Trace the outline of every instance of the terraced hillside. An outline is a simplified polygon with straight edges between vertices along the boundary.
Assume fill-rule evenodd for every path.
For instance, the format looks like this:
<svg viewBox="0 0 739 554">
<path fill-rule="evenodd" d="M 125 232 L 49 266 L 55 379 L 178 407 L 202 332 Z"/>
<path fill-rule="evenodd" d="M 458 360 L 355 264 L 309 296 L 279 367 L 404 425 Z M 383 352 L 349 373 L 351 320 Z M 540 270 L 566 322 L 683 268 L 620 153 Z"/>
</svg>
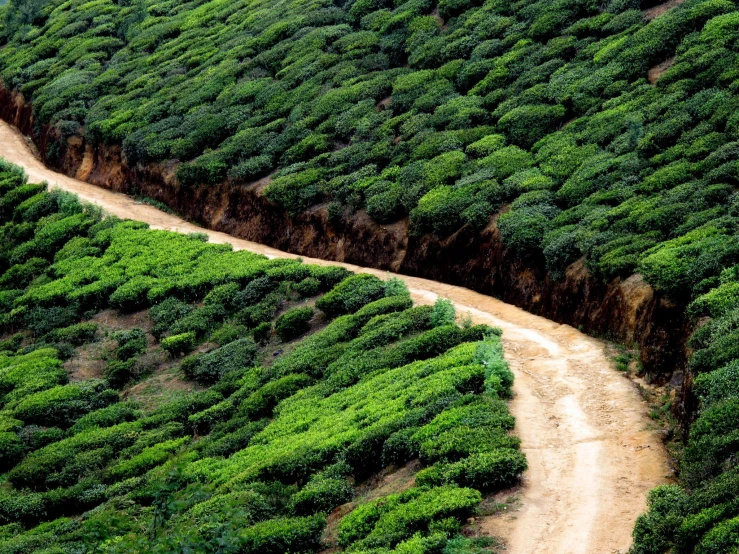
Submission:
<svg viewBox="0 0 739 554">
<path fill-rule="evenodd" d="M 477 551 L 476 541 L 458 535 L 460 524 L 476 511 L 482 495 L 514 484 L 526 465 L 505 404 L 514 377 L 502 357 L 499 331 L 486 326 L 458 326 L 449 301 L 414 308 L 405 284 L 331 267 L 309 266 L 297 260 L 277 260 L 204 242 L 201 237 L 149 230 L 145 224 L 102 217 L 99 211 L 64 192 L 46 192 L 44 185 L 26 184 L 21 170 L 3 163 L 0 183 L 3 245 L 1 260 L 0 459 L 3 477 L 0 489 L 0 551 L 5 552 L 310 552 L 337 545 L 352 551 Z M 365 483 L 388 466 L 401 468 L 410 462 L 405 480 L 386 490 Z M 331 533 L 324 534 L 327 514 L 342 504 L 345 515 Z"/>
<path fill-rule="evenodd" d="M 650 512 L 636 526 L 634 552 L 734 552 L 739 546 L 738 468 L 736 341 L 739 304 L 737 77 L 739 14 L 732 0 L 685 0 L 658 5 L 634 0 L 589 1 L 411 0 L 405 3 L 368 0 L 341 2 L 98 0 L 12 0 L 2 10 L 0 38 L 1 113 L 33 137 L 45 162 L 84 179 L 129 192 L 141 191 L 209 225 L 303 251 L 472 284 L 589 330 L 636 342 L 651 377 L 666 381 L 675 370 L 685 373 L 674 406 L 684 425 L 686 447 L 680 463 L 680 483 L 655 491 Z"/>
<path fill-rule="evenodd" d="M 522 257 L 542 261 L 555 278 L 584 254 L 590 271 L 607 279 L 640 271 L 655 288 L 677 295 L 701 294 L 717 283 L 718 267 L 698 261 L 701 254 L 729 263 L 736 255 L 731 247 L 730 198 L 736 180 L 734 72 L 737 13 L 731 0 L 688 0 L 665 12 L 647 11 L 636 0 L 507 2 L 413 0 L 403 3 L 363 0 L 336 4 L 323 0 L 309 2 L 131 1 L 38 0 L 10 3 L 4 13 L 0 74 L 7 87 L 19 91 L 32 103 L 35 126 L 51 125 L 56 134 L 43 153 L 52 165 L 63 155 L 69 138 L 82 134 L 89 144 L 120 145 L 127 166 L 177 160 L 176 179 L 182 187 L 209 187 L 227 180 L 233 186 L 267 177 L 264 195 L 293 215 L 327 201 L 331 218 L 362 208 L 378 223 L 390 223 L 410 215 L 410 233 L 450 234 L 465 224 L 482 229 L 501 206 L 510 206 L 498 222 L 503 244 Z M 671 264 L 675 250 L 683 252 L 689 243 L 691 264 Z M 660 76 L 654 85 L 647 80 L 650 68 L 660 65 Z"/>
</svg>

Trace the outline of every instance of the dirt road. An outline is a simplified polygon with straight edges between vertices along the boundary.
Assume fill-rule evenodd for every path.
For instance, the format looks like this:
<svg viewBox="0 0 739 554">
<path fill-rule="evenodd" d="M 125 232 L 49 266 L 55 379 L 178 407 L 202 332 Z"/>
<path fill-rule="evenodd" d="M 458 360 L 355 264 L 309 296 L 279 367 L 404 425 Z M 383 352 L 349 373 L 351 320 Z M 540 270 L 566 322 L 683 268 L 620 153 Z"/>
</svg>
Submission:
<svg viewBox="0 0 739 554">
<path fill-rule="evenodd" d="M 517 417 L 516 428 L 529 463 L 520 494 L 520 506 L 506 515 L 482 518 L 482 530 L 505 538 L 508 553 L 521 554 L 610 554 L 627 551 L 634 519 L 644 509 L 647 491 L 663 481 L 668 471 L 661 441 L 649 428 L 645 405 L 632 382 L 616 371 L 605 355 L 604 344 L 568 326 L 557 324 L 471 290 L 417 278 L 403 277 L 417 302 L 432 303 L 439 295 L 453 300 L 460 314 L 469 313 L 475 321 L 502 327 L 506 354 L 516 377 L 511 411 Z M 52 172 L 34 157 L 25 139 L 6 123 L 0 121 L 0 156 L 25 168 L 31 182 L 47 181 L 51 187 L 67 190 L 119 217 L 145 221 L 155 228 L 179 232 L 204 232 L 201 228 L 122 195 Z M 208 232 L 211 242 L 232 244 L 235 249 L 244 249 L 274 257 L 297 257 L 274 249 L 216 232 Z M 362 271 L 386 278 L 389 273 L 340 263 L 353 271 Z M 321 264 L 337 263 L 304 258 L 307 262 Z"/>
</svg>

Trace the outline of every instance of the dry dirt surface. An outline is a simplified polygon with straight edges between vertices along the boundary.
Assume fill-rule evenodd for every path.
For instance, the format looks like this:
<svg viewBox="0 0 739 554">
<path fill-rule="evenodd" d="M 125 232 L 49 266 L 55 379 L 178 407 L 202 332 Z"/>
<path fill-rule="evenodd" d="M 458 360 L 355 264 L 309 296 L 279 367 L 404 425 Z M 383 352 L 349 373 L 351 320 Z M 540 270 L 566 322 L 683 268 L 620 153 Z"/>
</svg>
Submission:
<svg viewBox="0 0 739 554">
<path fill-rule="evenodd" d="M 477 522 L 479 530 L 502 537 L 510 554 L 609 554 L 626 552 L 631 542 L 630 534 L 636 517 L 643 511 L 648 490 L 663 482 L 668 471 L 666 456 L 657 433 L 651 429 L 646 406 L 633 383 L 617 371 L 607 357 L 603 343 L 565 325 L 560 325 L 471 290 L 417 278 L 403 277 L 417 302 L 433 303 L 439 295 L 453 300 L 461 316 L 468 312 L 474 321 L 502 327 L 506 356 L 515 374 L 514 398 L 510 405 L 529 465 L 518 493 L 517 507 L 503 515 L 485 517 Z M 148 205 L 137 203 L 128 197 L 52 172 L 34 157 L 26 139 L 8 125 L 0 121 L 0 156 L 25 168 L 31 182 L 47 181 L 51 187 L 67 190 L 119 217 L 145 221 L 154 228 L 186 233 L 199 232 L 203 229 Z M 208 232 L 211 242 L 232 244 L 235 249 L 243 249 L 274 257 L 298 257 L 268 247 L 215 232 Z M 352 271 L 368 272 L 385 279 L 392 274 L 342 263 Z M 338 264 L 321 260 L 304 259 L 314 264 Z"/>
<path fill-rule="evenodd" d="M 677 57 L 673 56 L 661 63 L 651 68 L 648 72 L 647 79 L 650 84 L 655 85 L 662 75 L 674 65 L 676 58 Z"/>
<path fill-rule="evenodd" d="M 670 0 L 643 11 L 643 16 L 646 21 L 650 21 L 662 15 L 668 11 L 682 4 L 686 0 Z"/>
</svg>

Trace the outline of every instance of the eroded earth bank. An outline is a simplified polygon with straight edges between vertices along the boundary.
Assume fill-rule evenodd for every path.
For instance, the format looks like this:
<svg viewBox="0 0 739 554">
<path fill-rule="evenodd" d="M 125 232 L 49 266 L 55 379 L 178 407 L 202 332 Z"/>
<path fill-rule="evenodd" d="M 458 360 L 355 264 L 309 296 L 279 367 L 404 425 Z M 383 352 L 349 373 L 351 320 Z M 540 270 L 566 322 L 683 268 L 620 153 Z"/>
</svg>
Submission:
<svg viewBox="0 0 739 554">
<path fill-rule="evenodd" d="M 686 356 L 684 344 L 691 331 L 684 316 L 685 306 L 656 292 L 636 274 L 625 280 L 617 278 L 607 283 L 590 276 L 582 260 L 570 265 L 563 280 L 552 280 L 544 268 L 534 263 L 524 263 L 503 247 L 494 216 L 481 232 L 466 225 L 450 236 L 440 237 L 434 235 L 412 236 L 407 218 L 389 225 L 376 224 L 363 210 L 337 218 L 329 217 L 327 205 L 320 205 L 294 216 L 268 201 L 262 193 L 269 181 L 269 177 L 247 185 L 239 185 L 230 182 L 194 188 L 181 186 L 175 176 L 176 166 L 170 163 L 154 163 L 129 167 L 122 157 L 120 146 L 100 145 L 94 147 L 81 136 L 75 135 L 61 142 L 55 130 L 36 125 L 32 108 L 19 93 L 9 91 L 0 85 L 0 117 L 18 128 L 24 135 L 32 137 L 42 158 L 51 142 L 57 145 L 53 167 L 64 174 L 117 192 L 147 197 L 163 203 L 186 218 L 210 229 L 300 255 L 370 267 L 462 286 L 493 296 L 547 318 L 576 327 L 591 335 L 604 337 L 637 346 L 648 381 L 681 383 Z"/>
</svg>

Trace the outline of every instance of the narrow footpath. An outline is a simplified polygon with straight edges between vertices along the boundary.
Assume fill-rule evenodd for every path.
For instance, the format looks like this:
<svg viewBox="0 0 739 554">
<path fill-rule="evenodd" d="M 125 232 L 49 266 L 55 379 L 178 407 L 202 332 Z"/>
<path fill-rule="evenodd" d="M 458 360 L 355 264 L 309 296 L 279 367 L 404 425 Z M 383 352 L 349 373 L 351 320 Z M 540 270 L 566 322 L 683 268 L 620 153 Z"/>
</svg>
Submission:
<svg viewBox="0 0 739 554">
<path fill-rule="evenodd" d="M 509 407 L 516 418 L 516 430 L 529 463 L 515 508 L 502 515 L 485 517 L 479 522 L 483 531 L 504 538 L 507 552 L 514 554 L 622 554 L 628 551 L 634 520 L 644 509 L 648 491 L 665 480 L 668 471 L 664 449 L 646 414 L 647 408 L 635 385 L 616 369 L 606 355 L 604 343 L 567 326 L 553 322 L 487 296 L 463 288 L 418 278 L 402 276 L 417 303 L 433 303 L 439 295 L 453 301 L 459 314 L 469 313 L 474 322 L 490 324 L 502 328 L 505 354 L 515 374 L 514 397 Z M 260 253 L 272 258 L 294 258 L 299 257 L 221 233 L 208 231 L 129 197 L 59 174 L 45 167 L 35 156 L 24 136 L 0 120 L 0 157 L 24 167 L 31 183 L 47 181 L 51 187 L 66 190 L 118 217 L 147 222 L 153 228 L 183 233 L 206 232 L 213 243 L 231 243 L 235 249 Z M 393 275 L 387 272 L 318 259 L 302 258 L 310 264 L 341 265 L 353 271 L 370 273 L 384 279 Z"/>
</svg>

